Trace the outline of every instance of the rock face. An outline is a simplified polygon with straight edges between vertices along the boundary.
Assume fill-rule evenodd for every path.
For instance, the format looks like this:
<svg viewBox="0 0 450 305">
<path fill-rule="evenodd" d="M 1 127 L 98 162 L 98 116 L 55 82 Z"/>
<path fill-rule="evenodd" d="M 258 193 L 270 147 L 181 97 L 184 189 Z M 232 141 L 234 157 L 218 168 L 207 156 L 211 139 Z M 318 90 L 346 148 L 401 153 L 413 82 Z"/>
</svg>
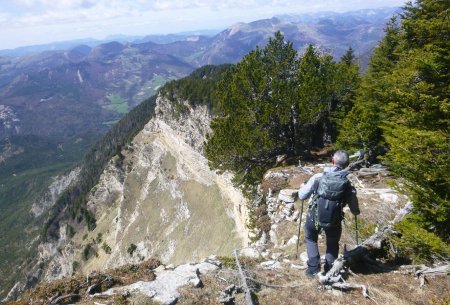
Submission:
<svg viewBox="0 0 450 305">
<path fill-rule="evenodd" d="M 209 128 L 210 119 L 206 108 L 198 107 L 194 109 L 189 106 L 190 112 L 174 118 L 170 102 L 161 97 L 157 99 L 156 115 L 134 139 L 127 149 L 122 151 L 122 156 L 113 158 L 103 173 L 97 186 L 91 191 L 87 208 L 96 215 L 97 225 L 96 229 L 89 232 L 84 228 L 76 232 L 72 238 L 67 237 L 68 226 L 60 226 L 60 240 L 56 243 L 41 245 L 40 252 L 42 261 L 49 261 L 44 275 L 44 279 L 56 279 L 78 270 L 86 272 L 99 269 L 116 267 L 131 262 L 135 263 L 150 257 L 156 257 L 166 264 L 171 263 L 177 264 L 192 261 L 198 261 L 211 254 L 222 255 L 231 255 L 232 250 L 249 243 L 246 224 L 248 214 L 246 202 L 241 193 L 233 187 L 228 176 L 218 175 L 209 169 L 207 161 L 202 154 L 202 146 Z"/>
<path fill-rule="evenodd" d="M 18 133 L 20 129 L 20 121 L 16 114 L 12 108 L 6 105 L 0 105 L 0 134 L 1 138 L 5 136 L 9 136 L 14 135 Z"/>
<path fill-rule="evenodd" d="M 25 151 L 22 147 L 17 147 L 10 143 L 7 138 L 4 142 L 4 144 L 0 142 L 0 164 L 7 161 L 10 158 L 16 155 L 19 155 Z M 0 107 L 1 109 L 1 104 Z"/>
<path fill-rule="evenodd" d="M 35 202 L 33 204 L 30 212 L 36 217 L 44 214 L 42 213 L 55 204 L 58 198 L 67 187 L 74 182 L 79 178 L 80 168 L 76 168 L 68 173 L 69 174 L 53 177 L 53 181 L 44 195 Z"/>
</svg>

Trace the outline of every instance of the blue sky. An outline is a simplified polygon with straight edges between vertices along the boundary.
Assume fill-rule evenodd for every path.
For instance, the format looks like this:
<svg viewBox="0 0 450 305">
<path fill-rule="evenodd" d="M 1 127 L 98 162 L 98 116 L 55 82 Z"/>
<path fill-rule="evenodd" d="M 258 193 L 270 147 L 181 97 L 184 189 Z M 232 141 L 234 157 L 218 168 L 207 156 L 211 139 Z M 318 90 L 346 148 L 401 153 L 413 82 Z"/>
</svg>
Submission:
<svg viewBox="0 0 450 305">
<path fill-rule="evenodd" d="M 92 38 L 101 39 L 114 34 L 136 35 L 163 34 L 202 29 L 224 29 L 237 22 L 246 22 L 271 17 L 278 14 L 298 14 L 323 11 L 332 11 L 341 12 L 369 8 L 402 6 L 407 0 L 247 0 L 221 0 L 217 1 L 203 0 L 174 0 L 168 1 L 158 0 L 8 0 L 0 0 L 0 49 L 14 48 L 20 46 L 83 38 Z"/>
</svg>

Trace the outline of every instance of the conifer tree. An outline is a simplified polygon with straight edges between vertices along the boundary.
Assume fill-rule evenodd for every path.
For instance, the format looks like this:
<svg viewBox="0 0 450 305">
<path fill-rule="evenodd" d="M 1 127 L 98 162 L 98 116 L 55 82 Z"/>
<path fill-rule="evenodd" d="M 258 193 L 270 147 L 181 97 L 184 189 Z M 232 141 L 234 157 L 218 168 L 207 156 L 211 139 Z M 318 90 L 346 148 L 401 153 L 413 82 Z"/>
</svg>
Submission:
<svg viewBox="0 0 450 305">
<path fill-rule="evenodd" d="M 285 43 L 282 35 L 278 32 L 263 50 L 257 49 L 251 52 L 227 74 L 219 84 L 217 99 L 218 108 L 220 112 L 210 125 L 214 133 L 209 137 L 205 150 L 211 167 L 223 170 L 231 170 L 235 172 L 235 182 L 244 184 L 256 181 L 265 169 L 273 163 L 276 156 L 286 152 L 292 144 L 288 134 L 292 130 L 288 127 L 292 124 L 289 110 L 293 97 L 291 93 L 295 81 L 294 77 L 296 52 L 293 48 L 291 43 Z"/>
<path fill-rule="evenodd" d="M 386 88 L 387 84 L 385 78 L 390 74 L 398 59 L 397 50 L 400 40 L 399 27 L 395 16 L 388 23 L 385 29 L 385 35 L 383 39 L 373 52 L 368 68 L 359 88 L 355 90 L 354 105 L 343 120 L 339 130 L 339 135 L 337 141 L 337 146 L 344 147 L 351 150 L 362 149 L 376 151 L 379 146 L 386 145 L 382 136 L 381 122 L 387 119 L 384 109 L 387 97 Z"/>
<path fill-rule="evenodd" d="M 356 62 L 356 58 L 354 54 L 354 50 L 350 47 L 345 54 L 341 57 L 341 61 L 337 65 L 333 84 L 335 95 L 333 98 L 330 108 L 331 114 L 331 121 L 332 123 L 329 128 L 331 135 L 331 139 L 334 144 L 336 141 L 336 137 L 340 128 L 342 128 L 343 121 L 346 116 L 353 107 L 356 89 L 360 86 L 361 80 L 359 72 L 359 67 Z"/>
<path fill-rule="evenodd" d="M 335 66 L 331 56 L 327 55 L 320 57 L 312 45 L 309 45 L 304 54 L 299 60 L 297 76 L 298 80 L 297 97 L 298 119 L 301 130 L 301 138 L 305 141 L 302 148 L 308 148 L 312 146 L 319 146 L 323 145 L 324 127 L 325 123 L 324 120 L 328 120 L 328 116 L 332 100 L 332 83 L 335 70 Z"/>
<path fill-rule="evenodd" d="M 426 260 L 449 256 L 450 226 L 450 96 L 449 92 L 450 44 L 449 2 L 440 0 L 418 0 L 413 3 L 408 3 L 401 15 L 400 25 L 396 26 L 395 20 L 391 20 L 387 28 L 385 37 L 375 51 L 370 63 L 369 68 L 355 99 L 355 106 L 345 119 L 338 139 L 340 143 L 347 147 L 372 149 L 378 145 L 383 144 L 389 149 L 384 161 L 388 164 L 393 173 L 404 179 L 399 187 L 410 196 L 414 204 L 413 215 L 397 226 L 403 237 L 396 240 L 397 245 L 419 259 Z M 357 133 L 350 133 L 352 127 Z"/>
<path fill-rule="evenodd" d="M 389 98 L 385 108 L 389 118 L 384 124 L 386 140 L 390 147 L 386 160 L 394 172 L 405 179 L 404 189 L 410 194 L 415 205 L 414 214 L 410 219 L 426 234 L 434 234 L 447 242 L 447 252 L 450 239 L 450 160 L 450 80 L 449 76 L 450 26 L 448 19 L 450 6 L 448 1 L 421 0 L 407 5 L 402 16 L 402 40 L 399 49 L 399 60 L 387 79 L 388 83 L 387 93 Z M 417 233 L 404 231 L 405 236 Z"/>
<path fill-rule="evenodd" d="M 235 184 L 254 185 L 268 168 L 274 165 L 277 156 L 284 155 L 288 157 L 297 156 L 315 145 L 322 146 L 326 136 L 330 134 L 330 112 L 338 108 L 343 110 L 342 104 L 355 86 L 353 77 L 348 77 L 343 85 L 337 86 L 336 75 L 338 71 L 346 71 L 346 75 L 350 75 L 354 64 L 346 63 L 339 67 L 329 55 L 320 56 L 313 46 L 309 46 L 304 55 L 298 58 L 297 53 L 290 42 L 286 42 L 279 31 L 262 50 L 258 48 L 247 55 L 235 67 L 231 69 L 219 84 L 214 104 L 218 105 L 219 113 L 211 123 L 212 133 L 207 140 L 205 150 L 211 168 L 234 171 Z"/>
</svg>

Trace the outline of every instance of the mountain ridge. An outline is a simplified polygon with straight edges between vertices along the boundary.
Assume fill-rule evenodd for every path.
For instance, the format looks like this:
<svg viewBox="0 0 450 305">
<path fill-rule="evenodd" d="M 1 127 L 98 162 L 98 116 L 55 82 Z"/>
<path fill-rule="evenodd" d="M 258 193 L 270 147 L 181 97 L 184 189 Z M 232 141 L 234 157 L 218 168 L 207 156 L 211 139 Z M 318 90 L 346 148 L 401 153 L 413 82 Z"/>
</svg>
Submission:
<svg viewBox="0 0 450 305">
<path fill-rule="evenodd" d="M 342 16 L 340 23 L 336 24 L 329 16 L 309 23 L 295 22 L 275 17 L 247 23 L 236 24 L 212 37 L 204 36 L 161 44 L 153 42 L 134 43 L 113 41 L 95 46 L 79 45 L 63 51 L 56 50 L 15 58 L 0 57 L 0 96 L 2 100 L 2 107 L 8 107 L 18 120 L 7 130 L 0 124 L 0 134 L 9 135 L 16 134 L 17 127 L 23 133 L 55 133 L 66 135 L 71 129 L 76 133 L 94 130 L 103 133 L 129 109 L 156 92 L 157 88 L 169 80 L 186 76 L 196 68 L 209 64 L 235 63 L 257 46 L 263 47 L 275 31 L 280 31 L 299 50 L 304 50 L 307 44 L 311 43 L 338 58 L 351 46 L 360 57 L 364 67 L 371 50 L 382 37 L 385 22 L 396 10 L 380 10 L 380 16 L 372 23 L 361 18 L 349 23 L 342 23 L 348 14 L 331 14 L 331 16 Z M 70 128 L 64 127 L 56 117 L 46 118 L 41 112 L 52 114 L 65 115 Z M 31 124 L 34 114 L 40 116 L 41 125 Z M 77 121 L 74 116 L 69 116 L 73 112 L 79 117 L 84 117 L 83 121 Z M 91 112 L 101 120 L 93 118 Z M 49 120 L 56 124 L 48 124 Z M 32 110 L 33 115 L 27 114 Z"/>
<path fill-rule="evenodd" d="M 87 207 L 97 219 L 95 229 L 91 231 L 78 228 L 76 222 L 59 218 L 59 239 L 46 242 L 39 246 L 41 260 L 36 265 L 32 274 L 41 274 L 46 280 L 55 279 L 69 275 L 78 270 L 88 271 L 106 267 L 117 267 L 126 263 L 133 263 L 158 253 L 164 263 L 179 262 L 195 259 L 189 255 L 196 255 L 197 259 L 208 255 L 211 251 L 221 254 L 226 254 L 241 244 L 234 242 L 232 248 L 224 247 L 235 239 L 234 235 L 238 233 L 240 239 L 248 243 L 248 233 L 246 227 L 245 205 L 242 205 L 243 198 L 226 177 L 220 179 L 207 168 L 206 161 L 197 151 L 203 144 L 202 128 L 206 132 L 209 125 L 205 107 L 198 106 L 185 115 L 174 121 L 171 107 L 167 100 L 158 99 L 156 109 L 157 116 L 150 121 L 121 154 L 124 158 L 115 157 L 111 160 L 88 198 Z M 185 241 L 174 240 L 170 242 L 171 235 L 180 224 L 185 229 L 181 232 Z M 232 220 L 236 222 L 236 229 L 229 228 L 230 224 L 222 223 L 221 217 L 227 219 L 233 215 Z M 155 225 L 161 221 L 167 227 L 164 232 L 157 231 Z M 88 251 L 79 253 L 81 249 L 86 249 L 87 245 L 98 253 L 98 258 Z M 111 245 L 111 251 L 105 254 L 101 248 L 101 243 Z M 208 242 L 200 237 L 205 228 L 208 228 Z M 208 213 L 221 207 L 221 203 L 229 206 L 221 212 Z M 142 232 L 146 237 L 138 240 L 142 226 L 152 226 Z M 131 244 L 137 245 L 131 256 L 126 252 Z M 101 235 L 100 242 L 92 244 L 90 240 L 94 240 Z M 177 203 L 178 199 L 184 192 L 186 197 Z M 72 238 L 66 234 L 76 229 Z M 152 235 L 161 233 L 160 241 Z M 210 189 L 210 184 L 218 186 L 217 190 Z M 170 217 L 176 217 L 177 221 L 171 224 Z M 177 209 L 174 216 L 170 216 L 173 208 Z M 209 217 L 196 215 L 207 212 Z M 132 212 L 135 208 L 147 212 Z M 79 256 L 86 252 L 85 261 Z M 203 247 L 195 247 L 199 241 Z M 174 254 L 175 261 L 168 260 Z M 195 207 L 203 202 L 204 207 Z M 163 193 L 156 193 L 162 187 Z M 169 207 L 174 200 L 175 207 Z M 222 195 L 214 194 L 219 190 Z M 217 242 L 220 247 L 212 246 Z M 39 266 L 48 266 L 41 270 Z M 169 244 L 163 243 L 168 238 Z M 138 179 L 140 183 L 131 182 Z M 190 180 L 198 181 L 191 184 Z M 177 188 L 173 183 L 180 184 Z M 160 231 L 165 226 L 159 226 Z M 223 230 L 224 225 L 229 229 Z M 151 195 L 151 199 L 144 199 Z M 230 232 L 230 236 L 223 233 Z M 54 249 L 59 249 L 60 254 Z"/>
</svg>

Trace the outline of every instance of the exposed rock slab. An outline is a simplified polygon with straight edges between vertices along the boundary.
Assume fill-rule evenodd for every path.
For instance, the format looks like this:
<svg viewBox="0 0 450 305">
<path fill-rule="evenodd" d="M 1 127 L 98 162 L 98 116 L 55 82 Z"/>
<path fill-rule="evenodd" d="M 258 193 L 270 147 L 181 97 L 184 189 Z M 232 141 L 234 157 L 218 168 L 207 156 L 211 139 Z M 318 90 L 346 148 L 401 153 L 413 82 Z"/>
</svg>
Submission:
<svg viewBox="0 0 450 305">
<path fill-rule="evenodd" d="M 278 200 L 283 201 L 286 203 L 294 203 L 297 197 L 298 191 L 297 189 L 282 189 L 279 194 L 278 196 Z"/>
<path fill-rule="evenodd" d="M 180 287 L 189 284 L 195 287 L 199 287 L 201 285 L 201 281 L 198 275 L 219 269 L 220 262 L 210 259 L 198 264 L 184 264 L 172 269 L 164 269 L 156 270 L 156 279 L 150 282 L 140 281 L 127 286 L 118 287 L 112 288 L 103 293 L 94 294 L 92 297 L 108 296 L 118 294 L 135 294 L 139 292 L 160 303 L 166 305 L 175 304 L 180 296 L 179 292 L 176 290 Z"/>
</svg>

